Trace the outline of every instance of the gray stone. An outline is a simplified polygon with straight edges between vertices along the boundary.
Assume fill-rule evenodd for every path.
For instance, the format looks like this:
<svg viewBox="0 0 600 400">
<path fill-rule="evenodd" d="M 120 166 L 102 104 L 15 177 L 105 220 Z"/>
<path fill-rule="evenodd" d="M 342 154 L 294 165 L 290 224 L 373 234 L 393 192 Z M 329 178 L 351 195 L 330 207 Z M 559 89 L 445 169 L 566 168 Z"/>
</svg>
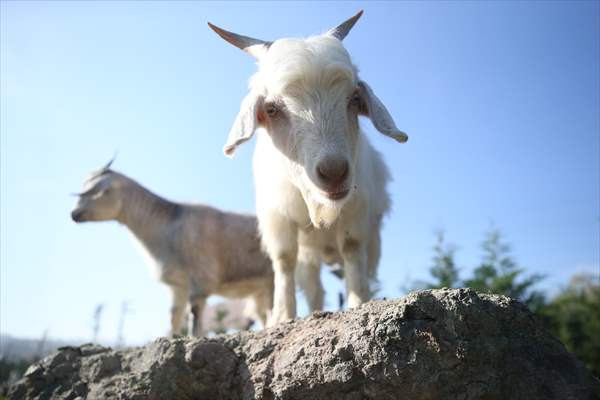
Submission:
<svg viewBox="0 0 600 400">
<path fill-rule="evenodd" d="M 117 351 L 96 346 L 85 345 L 78 348 L 64 348 L 29 369 L 27 374 L 9 390 L 9 398 L 18 399 L 278 399 L 396 399 L 429 400 L 521 399 L 600 400 L 600 383 L 563 345 L 544 330 L 539 322 L 522 304 L 502 296 L 478 294 L 468 289 L 418 291 L 396 301 L 372 301 L 350 311 L 335 313 L 318 313 L 258 332 L 243 332 L 211 338 L 161 338 L 144 347 Z"/>
</svg>

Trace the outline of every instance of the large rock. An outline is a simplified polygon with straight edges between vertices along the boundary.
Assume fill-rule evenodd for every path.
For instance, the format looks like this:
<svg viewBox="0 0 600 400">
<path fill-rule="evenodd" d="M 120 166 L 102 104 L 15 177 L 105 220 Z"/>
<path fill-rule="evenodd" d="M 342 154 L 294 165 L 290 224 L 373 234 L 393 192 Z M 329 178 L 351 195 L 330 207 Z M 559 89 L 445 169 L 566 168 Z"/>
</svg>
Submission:
<svg viewBox="0 0 600 400">
<path fill-rule="evenodd" d="M 11 388 L 8 398 L 21 399 L 338 399 L 440 399 L 444 400 L 495 399 L 538 399 L 585 400 L 600 399 L 600 382 L 554 338 L 543 330 L 532 314 L 521 304 L 502 296 L 482 295 L 468 289 L 452 290 L 419 291 L 396 301 L 373 301 L 351 311 L 335 313 L 322 312 L 259 332 L 245 332 L 208 339 L 178 338 L 161 338 L 144 347 L 117 351 L 92 345 L 62 349 L 29 369 L 23 379 Z"/>
</svg>

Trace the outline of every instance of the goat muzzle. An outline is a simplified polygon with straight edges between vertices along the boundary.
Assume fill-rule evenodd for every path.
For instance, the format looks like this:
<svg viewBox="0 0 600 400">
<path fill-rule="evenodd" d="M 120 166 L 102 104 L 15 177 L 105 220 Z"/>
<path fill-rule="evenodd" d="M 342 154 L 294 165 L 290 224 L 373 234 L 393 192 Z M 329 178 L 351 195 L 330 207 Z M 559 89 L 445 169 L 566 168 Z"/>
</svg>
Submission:
<svg viewBox="0 0 600 400">
<path fill-rule="evenodd" d="M 71 217 L 74 222 L 80 222 L 82 221 L 82 217 L 84 213 L 84 211 L 82 210 L 73 210 L 71 213 Z"/>
</svg>

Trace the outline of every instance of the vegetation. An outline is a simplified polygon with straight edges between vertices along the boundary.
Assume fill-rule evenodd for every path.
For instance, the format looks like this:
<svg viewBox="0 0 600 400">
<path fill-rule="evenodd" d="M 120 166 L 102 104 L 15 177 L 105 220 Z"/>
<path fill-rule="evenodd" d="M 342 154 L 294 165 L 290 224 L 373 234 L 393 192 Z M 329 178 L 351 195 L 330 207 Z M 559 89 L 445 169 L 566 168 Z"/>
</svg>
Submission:
<svg viewBox="0 0 600 400">
<path fill-rule="evenodd" d="M 0 400 L 2 393 L 4 390 L 3 386 L 14 382 L 22 376 L 32 362 L 37 360 L 24 360 L 14 361 L 3 358 L 0 357 Z"/>
<path fill-rule="evenodd" d="M 216 324 L 212 331 L 215 335 L 227 333 L 227 328 L 224 323 L 226 318 L 228 314 L 228 311 L 224 309 L 217 308 L 215 318 L 215 322 Z"/>
<path fill-rule="evenodd" d="M 539 310 L 539 314 L 544 320 L 551 332 L 592 371 L 596 376 L 600 377 L 600 283 L 597 278 L 589 275 L 575 275 L 568 286 L 543 307 Z"/>
<path fill-rule="evenodd" d="M 533 287 L 545 277 L 538 274 L 525 275 L 525 270 L 517 264 L 510 252 L 510 246 L 504 241 L 500 232 L 495 228 L 486 233 L 482 246 L 483 253 L 481 262 L 473 270 L 472 275 L 462 281 L 459 276 L 460 269 L 456 266 L 455 257 L 456 247 L 445 242 L 444 232 L 436 232 L 436 243 L 433 248 L 434 254 L 430 271 L 433 281 L 417 284 L 417 288 L 470 287 L 480 292 L 500 294 L 520 300 L 542 319 L 549 330 L 597 376 L 600 376 L 600 283 L 598 277 L 587 275 L 577 275 L 572 278 L 571 283 L 552 299 L 548 300 L 541 291 Z"/>
<path fill-rule="evenodd" d="M 446 287 L 450 288 L 459 286 L 459 271 L 455 264 L 454 257 L 456 247 L 445 243 L 445 233 L 441 230 L 436 233 L 437 242 L 433 249 L 434 251 L 433 264 L 429 271 L 434 279 L 435 277 L 435 282 L 425 284 L 425 288 L 432 289 Z"/>
<path fill-rule="evenodd" d="M 524 303 L 533 311 L 538 310 L 544 303 L 544 296 L 542 292 L 531 289 L 534 285 L 543 279 L 543 275 L 535 274 L 523 277 L 524 269 L 518 266 L 516 262 L 510 254 L 510 247 L 507 243 L 503 242 L 500 232 L 495 229 L 487 233 L 482 245 L 484 253 L 481 264 L 475 268 L 472 278 L 464 281 L 464 285 L 472 288 L 478 291 L 483 292 L 502 294 L 512 298 L 518 299 Z"/>
</svg>

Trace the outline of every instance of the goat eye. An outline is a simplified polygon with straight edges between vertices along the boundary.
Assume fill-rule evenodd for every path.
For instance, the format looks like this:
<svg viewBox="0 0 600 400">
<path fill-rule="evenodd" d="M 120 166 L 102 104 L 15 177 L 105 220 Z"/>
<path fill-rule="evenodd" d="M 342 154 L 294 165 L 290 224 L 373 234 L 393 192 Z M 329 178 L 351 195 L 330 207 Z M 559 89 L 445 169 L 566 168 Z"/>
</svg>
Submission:
<svg viewBox="0 0 600 400">
<path fill-rule="evenodd" d="M 269 117 L 273 117 L 276 116 L 279 111 L 279 108 L 273 103 L 267 103 L 265 106 L 265 111 Z"/>
</svg>

